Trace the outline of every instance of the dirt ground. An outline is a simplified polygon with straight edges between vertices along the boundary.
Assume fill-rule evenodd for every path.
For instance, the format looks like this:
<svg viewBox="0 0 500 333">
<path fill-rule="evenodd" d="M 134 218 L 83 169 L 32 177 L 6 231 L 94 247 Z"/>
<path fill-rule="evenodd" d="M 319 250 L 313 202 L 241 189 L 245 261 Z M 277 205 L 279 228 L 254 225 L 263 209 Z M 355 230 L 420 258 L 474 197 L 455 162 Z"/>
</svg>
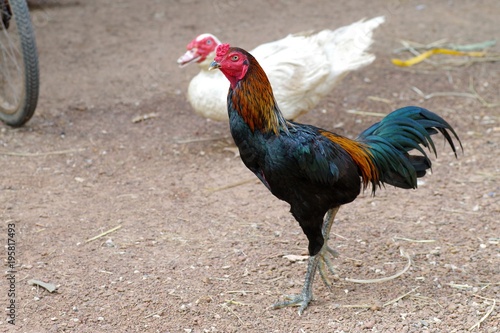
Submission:
<svg viewBox="0 0 500 333">
<path fill-rule="evenodd" d="M 436 56 L 429 62 L 404 69 L 390 64 L 391 57 L 409 58 L 409 53 L 394 55 L 402 39 L 428 44 L 443 39 L 455 44 L 470 44 L 499 38 L 500 3 L 496 0 L 460 1 L 301 1 L 160 1 L 37 0 L 32 9 L 39 47 L 42 85 L 39 106 L 31 122 L 17 130 L 0 124 L 0 240 L 7 246 L 7 224 L 15 224 L 16 258 L 16 327 L 8 324 L 6 314 L 0 318 L 1 330 L 20 332 L 455 332 L 500 332 L 500 75 L 498 62 L 468 62 L 464 57 Z M 340 210 L 330 242 L 341 254 L 334 262 L 338 272 L 331 291 L 318 278 L 314 286 L 315 300 L 300 318 L 295 307 L 272 311 L 269 307 L 285 295 L 301 291 L 306 261 L 292 261 L 284 255 L 307 255 L 307 241 L 284 203 L 273 197 L 226 147 L 232 147 L 227 124 L 208 121 L 195 115 L 186 99 L 187 84 L 198 70 L 195 66 L 179 69 L 175 61 L 185 50 L 185 45 L 199 33 L 212 32 L 224 41 L 249 49 L 292 32 L 336 27 L 383 14 L 387 22 L 376 31 L 372 50 L 378 59 L 371 65 L 347 76 L 321 104 L 298 121 L 319 125 L 351 138 L 380 118 L 366 113 L 347 113 L 351 110 L 386 113 L 400 106 L 416 104 L 438 112 L 454 126 L 464 143 L 457 160 L 441 139 L 432 172 L 415 192 L 386 188 L 373 197 L 368 192 Z M 399 277 L 382 283 L 360 284 L 345 279 L 371 279 L 391 276 L 406 269 L 407 261 L 401 251 L 411 256 L 410 268 Z M 34 278 L 58 286 L 54 293 L 27 283 Z M 0 303 L 7 308 L 8 280 L 0 279 Z M 145 114 L 152 117 L 139 123 L 132 120 Z M 92 241 L 87 240 L 113 228 L 117 229 Z M 0 255 L 7 270 L 7 251 Z M 420 89 L 426 96 L 418 95 L 412 87 Z M 489 51 L 500 52 L 498 44 Z"/>
</svg>

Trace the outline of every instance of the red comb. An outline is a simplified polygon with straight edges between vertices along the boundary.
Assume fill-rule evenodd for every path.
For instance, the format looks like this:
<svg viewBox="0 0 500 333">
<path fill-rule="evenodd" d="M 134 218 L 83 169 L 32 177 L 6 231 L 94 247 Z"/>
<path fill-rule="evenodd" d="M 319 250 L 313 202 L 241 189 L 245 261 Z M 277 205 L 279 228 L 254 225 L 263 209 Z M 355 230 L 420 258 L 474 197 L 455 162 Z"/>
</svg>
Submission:
<svg viewBox="0 0 500 333">
<path fill-rule="evenodd" d="M 221 44 L 217 46 L 216 51 L 216 59 L 220 59 L 221 58 L 225 55 L 226 55 L 230 48 L 230 45 L 228 44 Z"/>
</svg>

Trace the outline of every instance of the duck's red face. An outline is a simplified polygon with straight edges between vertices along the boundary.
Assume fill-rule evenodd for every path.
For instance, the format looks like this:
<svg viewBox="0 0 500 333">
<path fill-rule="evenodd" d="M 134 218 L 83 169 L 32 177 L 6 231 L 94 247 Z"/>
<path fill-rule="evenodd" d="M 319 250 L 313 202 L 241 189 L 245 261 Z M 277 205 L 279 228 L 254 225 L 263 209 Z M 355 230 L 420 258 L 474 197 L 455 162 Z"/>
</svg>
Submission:
<svg viewBox="0 0 500 333">
<path fill-rule="evenodd" d="M 182 67 L 191 63 L 195 62 L 199 63 L 205 60 L 210 54 L 214 52 L 216 48 L 221 42 L 214 36 L 210 34 L 201 34 L 193 40 L 187 45 L 187 51 L 185 54 L 178 58 L 177 63 Z"/>
</svg>

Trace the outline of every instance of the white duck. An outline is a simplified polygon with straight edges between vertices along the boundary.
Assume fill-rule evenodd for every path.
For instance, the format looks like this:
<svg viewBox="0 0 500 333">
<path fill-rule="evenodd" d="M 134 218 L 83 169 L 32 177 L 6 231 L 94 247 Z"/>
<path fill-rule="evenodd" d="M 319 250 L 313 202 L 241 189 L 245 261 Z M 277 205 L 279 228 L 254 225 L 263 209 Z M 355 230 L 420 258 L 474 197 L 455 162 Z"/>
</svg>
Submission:
<svg viewBox="0 0 500 333">
<path fill-rule="evenodd" d="M 367 21 L 363 20 L 335 30 L 323 30 L 317 33 L 292 34 L 280 40 L 260 45 L 250 52 L 258 61 L 266 72 L 274 91 L 276 100 L 286 118 L 292 120 L 314 108 L 322 98 L 326 96 L 333 88 L 335 84 L 350 71 L 358 69 L 369 64 L 374 61 L 375 55 L 366 52 L 372 43 L 373 30 L 384 22 L 384 17 L 377 17 Z M 198 36 L 187 45 L 187 52 L 177 60 L 180 67 L 196 62 L 202 70 L 190 82 L 188 90 L 188 99 L 197 114 L 215 120 L 227 120 L 227 95 L 229 84 L 227 80 L 220 71 L 207 71 L 215 56 L 215 48 L 221 43 L 215 36 L 206 33 Z"/>
</svg>

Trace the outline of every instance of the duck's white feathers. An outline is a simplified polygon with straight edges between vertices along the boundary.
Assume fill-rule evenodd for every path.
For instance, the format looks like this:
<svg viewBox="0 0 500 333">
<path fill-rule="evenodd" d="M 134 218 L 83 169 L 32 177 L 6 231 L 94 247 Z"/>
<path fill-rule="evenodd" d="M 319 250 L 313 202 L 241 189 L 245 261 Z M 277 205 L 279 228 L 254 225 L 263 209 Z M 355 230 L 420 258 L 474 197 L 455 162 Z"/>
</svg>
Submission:
<svg viewBox="0 0 500 333">
<path fill-rule="evenodd" d="M 349 71 L 356 70 L 373 62 L 376 56 L 366 52 L 373 42 L 373 30 L 384 22 L 384 17 L 377 17 L 367 21 L 363 20 L 335 30 L 323 30 L 317 33 L 305 33 L 289 35 L 283 39 L 261 45 L 250 52 L 257 60 L 267 74 L 273 89 L 278 104 L 286 119 L 295 119 L 300 115 L 313 109 Z M 208 71 L 209 66 L 215 55 L 215 53 L 199 64 L 201 68 L 200 73 L 193 78 L 189 85 L 188 92 L 188 99 L 195 111 L 201 116 L 215 120 L 228 120 L 226 99 L 229 85 L 227 80 L 220 71 Z"/>
</svg>

